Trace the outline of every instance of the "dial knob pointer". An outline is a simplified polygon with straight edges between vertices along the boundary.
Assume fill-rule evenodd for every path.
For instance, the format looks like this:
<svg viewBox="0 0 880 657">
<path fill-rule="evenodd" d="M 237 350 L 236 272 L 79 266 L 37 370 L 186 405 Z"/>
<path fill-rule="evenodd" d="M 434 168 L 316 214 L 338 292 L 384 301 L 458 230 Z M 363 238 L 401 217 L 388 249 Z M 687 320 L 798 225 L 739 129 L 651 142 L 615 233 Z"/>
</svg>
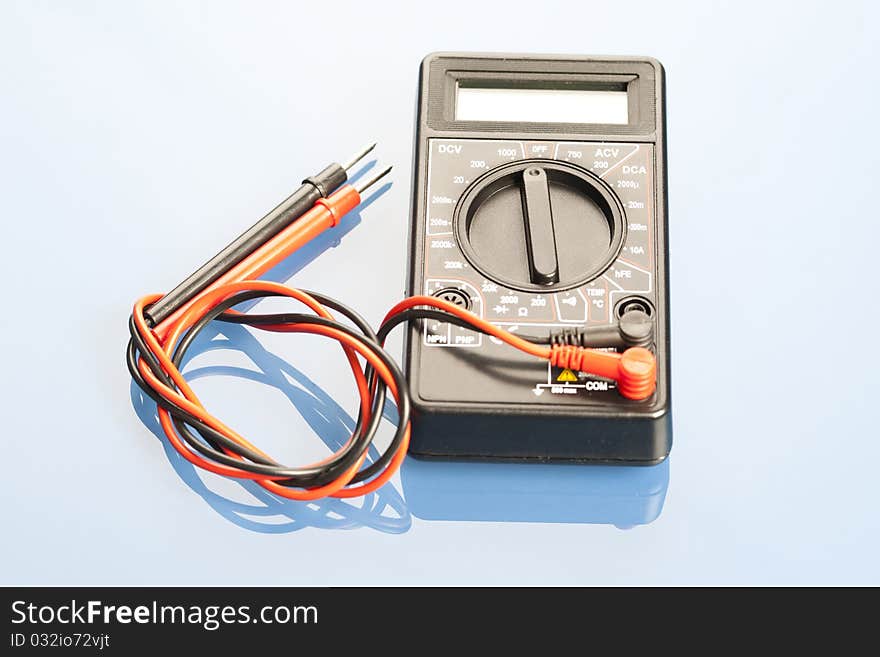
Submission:
<svg viewBox="0 0 880 657">
<path fill-rule="evenodd" d="M 521 194 L 528 259 L 531 283 L 549 285 L 559 282 L 559 268 L 548 178 L 546 171 L 536 166 L 523 170 Z"/>
</svg>

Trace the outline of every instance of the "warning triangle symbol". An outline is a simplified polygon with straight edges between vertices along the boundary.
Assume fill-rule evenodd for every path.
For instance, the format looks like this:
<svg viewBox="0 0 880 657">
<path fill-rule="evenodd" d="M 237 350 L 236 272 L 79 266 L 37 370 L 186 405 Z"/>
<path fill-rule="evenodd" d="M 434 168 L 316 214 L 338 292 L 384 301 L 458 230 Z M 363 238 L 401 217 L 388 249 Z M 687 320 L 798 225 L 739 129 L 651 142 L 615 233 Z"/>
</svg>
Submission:
<svg viewBox="0 0 880 657">
<path fill-rule="evenodd" d="M 557 378 L 557 381 L 564 382 L 576 382 L 578 379 L 575 373 L 570 369 L 564 369 Z"/>
</svg>

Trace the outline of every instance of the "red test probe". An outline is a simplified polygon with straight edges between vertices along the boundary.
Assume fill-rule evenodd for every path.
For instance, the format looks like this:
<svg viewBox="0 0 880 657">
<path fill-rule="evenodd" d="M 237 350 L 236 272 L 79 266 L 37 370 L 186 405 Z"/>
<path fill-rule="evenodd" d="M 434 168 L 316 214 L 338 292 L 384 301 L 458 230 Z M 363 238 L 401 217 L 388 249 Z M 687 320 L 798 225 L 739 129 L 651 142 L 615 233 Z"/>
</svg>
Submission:
<svg viewBox="0 0 880 657">
<path fill-rule="evenodd" d="M 448 301 L 429 296 L 412 296 L 393 306 L 376 332 L 354 310 L 324 295 L 256 279 L 323 232 L 336 226 L 344 215 L 361 204 L 362 194 L 390 172 L 390 166 L 358 187 L 345 183 L 346 171 L 370 151 L 371 145 L 345 165 L 333 165 L 306 181 L 298 191 L 167 295 L 149 295 L 137 300 L 129 323 L 130 337 L 126 361 L 133 379 L 158 405 L 160 423 L 170 443 L 191 463 L 220 475 L 254 480 L 272 493 L 289 499 L 312 500 L 327 496 L 344 498 L 364 495 L 377 489 L 392 477 L 404 459 L 410 436 L 410 403 L 407 383 L 398 365 L 384 349 L 384 341 L 391 329 L 404 322 L 433 319 L 488 334 L 523 352 L 557 366 L 615 380 L 622 396 L 639 401 L 653 394 L 656 383 L 656 365 L 653 351 L 643 346 L 631 346 L 620 353 L 594 349 L 589 346 L 606 346 L 607 329 L 533 337 L 515 335 Z M 203 328 L 213 320 L 243 324 L 262 330 L 320 335 L 338 341 L 354 377 L 360 398 L 356 425 L 351 437 L 339 450 L 322 461 L 298 467 L 285 466 L 271 458 L 217 418 L 203 406 L 179 369 L 188 347 Z M 382 410 L 389 393 L 398 409 L 398 423 L 388 447 L 372 462 L 365 465 L 367 452 L 382 420 Z M 240 313 L 233 308 L 242 302 L 277 295 L 295 300 L 307 311 L 268 314 Z M 348 322 L 339 322 L 332 311 L 344 316 Z"/>
</svg>

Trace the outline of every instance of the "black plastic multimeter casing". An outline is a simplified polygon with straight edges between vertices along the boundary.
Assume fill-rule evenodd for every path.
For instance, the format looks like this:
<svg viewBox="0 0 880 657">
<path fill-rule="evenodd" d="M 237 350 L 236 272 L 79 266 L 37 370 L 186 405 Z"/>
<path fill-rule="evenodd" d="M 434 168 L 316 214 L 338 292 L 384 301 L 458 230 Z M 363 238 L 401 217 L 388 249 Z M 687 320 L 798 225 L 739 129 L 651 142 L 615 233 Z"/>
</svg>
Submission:
<svg viewBox="0 0 880 657">
<path fill-rule="evenodd" d="M 430 322 L 412 324 L 406 334 L 404 357 L 413 405 L 413 431 L 409 454 L 424 458 L 563 461 L 651 465 L 664 460 L 671 449 L 670 375 L 664 70 L 658 61 L 649 58 L 434 53 L 422 60 L 417 111 L 407 294 L 442 294 L 449 291 L 465 293 L 471 310 L 504 327 L 526 333 L 609 324 L 624 303 L 634 299 L 649 306 L 655 320 L 656 392 L 645 401 L 624 399 L 609 381 L 559 370 L 477 333 Z M 454 226 L 456 207 L 468 186 L 484 172 L 520 158 L 565 160 L 598 176 L 614 190 L 625 213 L 626 239 L 610 267 L 584 286 L 546 294 L 508 288 L 489 279 L 469 260 L 456 241 Z M 456 120 L 457 90 L 462 83 L 504 88 L 626 90 L 628 122 L 609 124 Z"/>
</svg>

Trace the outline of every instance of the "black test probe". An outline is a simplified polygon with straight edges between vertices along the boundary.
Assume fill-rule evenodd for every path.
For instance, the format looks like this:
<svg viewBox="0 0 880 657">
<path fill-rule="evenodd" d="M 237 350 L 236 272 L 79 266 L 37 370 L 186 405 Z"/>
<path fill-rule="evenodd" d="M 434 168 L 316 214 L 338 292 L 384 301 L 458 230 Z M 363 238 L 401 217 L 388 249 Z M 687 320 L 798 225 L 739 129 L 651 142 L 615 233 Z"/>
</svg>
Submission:
<svg viewBox="0 0 880 657">
<path fill-rule="evenodd" d="M 234 265 L 278 233 L 292 221 L 310 209 L 318 199 L 325 197 L 347 182 L 349 171 L 376 147 L 374 143 L 359 151 L 342 164 L 331 163 L 318 173 L 303 180 L 301 186 L 289 196 L 149 308 L 147 317 L 151 325 L 159 324 Z"/>
<path fill-rule="evenodd" d="M 651 322 L 633 315 L 611 332 L 606 328 L 564 332 L 542 336 L 520 336 L 509 332 L 442 298 L 413 295 L 391 308 L 377 332 L 352 309 L 324 295 L 256 279 L 325 230 L 337 225 L 342 216 L 362 203 L 361 194 L 389 173 L 390 166 L 359 186 L 345 184 L 348 170 L 374 148 L 368 146 L 343 165 L 333 164 L 304 182 L 302 187 L 166 295 L 154 294 L 137 300 L 129 324 L 131 337 L 127 352 L 127 366 L 135 382 L 158 404 L 160 423 L 171 444 L 191 463 L 223 476 L 254 480 L 272 493 L 291 499 L 310 500 L 327 496 L 354 497 L 372 492 L 389 480 L 405 457 L 410 437 L 410 398 L 404 374 L 383 346 L 389 331 L 403 322 L 426 319 L 449 323 L 487 334 L 534 357 L 547 360 L 553 366 L 569 368 L 615 380 L 622 396 L 642 400 L 654 392 L 656 363 L 652 351 L 640 345 L 650 343 Z M 303 467 L 287 467 L 275 461 L 206 410 L 179 370 L 186 351 L 200 331 L 213 320 L 239 323 L 268 331 L 318 334 L 340 342 L 355 379 L 361 398 L 355 429 L 349 441 L 327 459 Z M 389 444 L 376 460 L 364 467 L 366 455 L 382 419 L 387 391 L 392 395 L 398 410 L 397 428 Z M 306 306 L 312 313 L 246 314 L 234 311 L 234 305 L 269 296 L 289 297 Z M 628 347 L 621 353 L 598 351 L 588 347 Z M 350 323 L 337 322 L 330 309 L 346 317 Z"/>
</svg>

